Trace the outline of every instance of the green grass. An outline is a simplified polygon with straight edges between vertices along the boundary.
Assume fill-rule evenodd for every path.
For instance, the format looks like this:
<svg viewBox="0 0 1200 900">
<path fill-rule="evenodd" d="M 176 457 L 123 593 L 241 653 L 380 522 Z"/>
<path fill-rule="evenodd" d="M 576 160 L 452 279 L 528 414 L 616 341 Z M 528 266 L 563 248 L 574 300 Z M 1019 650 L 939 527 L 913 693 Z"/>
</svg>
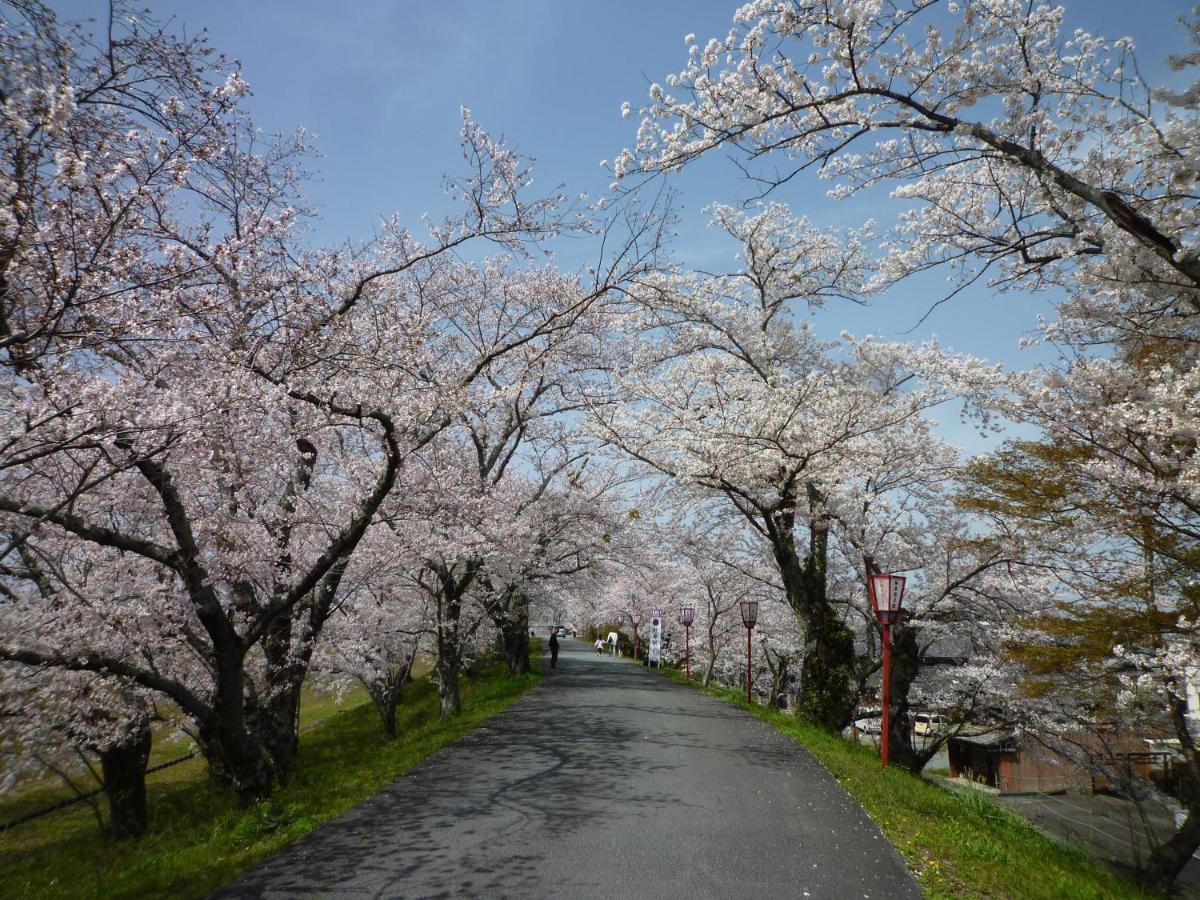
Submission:
<svg viewBox="0 0 1200 900">
<path fill-rule="evenodd" d="M 83 898 L 204 897 L 277 850 L 331 818 L 360 803 L 437 750 L 458 739 L 510 704 L 540 678 L 539 674 L 510 678 L 501 668 L 487 671 L 479 679 L 463 679 L 463 715 L 444 723 L 437 718 L 438 700 L 435 687 L 426 679 L 413 685 L 398 715 L 399 739 L 387 741 L 371 704 L 361 701 L 348 707 L 325 707 L 330 698 L 310 698 L 301 721 L 328 713 L 324 723 L 303 734 L 296 770 L 269 800 L 249 810 L 239 809 L 231 793 L 210 788 L 202 760 L 195 759 L 157 774 L 149 783 L 150 829 L 139 841 L 113 841 L 102 836 L 90 811 L 81 806 L 17 827 L 0 837 L 0 894 L 32 898 Z M 12 818 L 12 804 L 30 802 L 23 796 L 0 804 L 0 819 Z"/>
<path fill-rule="evenodd" d="M 950 790 L 897 768 L 881 769 L 877 752 L 807 724 L 786 713 L 759 706 L 749 707 L 741 691 L 712 688 L 708 692 L 751 712 L 804 745 L 866 810 L 903 857 L 929 898 L 1092 898 L 1110 900 L 1159 897 L 1100 865 L 1084 849 L 1056 841 L 1037 830 L 1031 823 L 975 790 Z M 662 670 L 674 680 L 685 683 L 680 672 Z"/>
</svg>

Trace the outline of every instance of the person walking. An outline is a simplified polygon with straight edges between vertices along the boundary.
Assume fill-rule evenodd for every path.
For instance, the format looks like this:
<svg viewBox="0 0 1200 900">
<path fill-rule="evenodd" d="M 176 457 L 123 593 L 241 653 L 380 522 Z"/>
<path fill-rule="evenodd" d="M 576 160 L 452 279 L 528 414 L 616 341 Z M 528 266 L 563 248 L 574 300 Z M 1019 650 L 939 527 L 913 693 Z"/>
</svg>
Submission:
<svg viewBox="0 0 1200 900">
<path fill-rule="evenodd" d="M 611 630 L 607 636 L 607 641 L 610 645 L 611 651 L 611 655 L 616 656 L 619 638 L 617 632 Z"/>
<path fill-rule="evenodd" d="M 597 637 L 594 646 L 597 655 L 602 655 L 605 646 L 605 642 L 603 638 Z"/>
<path fill-rule="evenodd" d="M 559 651 L 559 645 L 556 632 L 552 632 L 549 642 L 549 647 L 551 655 L 551 668 L 555 670 Z"/>
</svg>

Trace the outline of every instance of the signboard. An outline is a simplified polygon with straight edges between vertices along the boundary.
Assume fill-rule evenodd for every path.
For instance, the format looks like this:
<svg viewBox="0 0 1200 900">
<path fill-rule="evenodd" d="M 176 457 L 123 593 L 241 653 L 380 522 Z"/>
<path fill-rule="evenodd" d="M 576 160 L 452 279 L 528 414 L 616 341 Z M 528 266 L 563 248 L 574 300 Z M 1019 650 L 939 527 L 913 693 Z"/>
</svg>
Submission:
<svg viewBox="0 0 1200 900">
<path fill-rule="evenodd" d="M 661 610 L 654 610 L 652 616 L 648 660 L 650 665 L 655 666 L 659 666 L 661 662 L 662 617 Z"/>
</svg>

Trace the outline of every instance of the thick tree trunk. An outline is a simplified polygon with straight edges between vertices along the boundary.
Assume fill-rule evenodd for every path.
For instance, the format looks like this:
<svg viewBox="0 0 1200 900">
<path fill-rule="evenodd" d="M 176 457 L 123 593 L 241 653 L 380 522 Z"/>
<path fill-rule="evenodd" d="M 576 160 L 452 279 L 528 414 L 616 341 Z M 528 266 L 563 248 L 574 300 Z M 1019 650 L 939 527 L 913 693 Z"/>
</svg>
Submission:
<svg viewBox="0 0 1200 900">
<path fill-rule="evenodd" d="M 856 700 L 854 684 L 855 657 L 852 633 L 836 617 L 830 609 L 807 620 L 807 640 L 801 664 L 798 715 L 829 731 L 839 732 L 849 723 Z"/>
<path fill-rule="evenodd" d="M 199 724 L 198 740 L 209 764 L 210 778 L 214 783 L 232 788 L 236 792 L 240 806 L 247 807 L 269 796 L 274 784 L 274 773 L 270 759 L 257 734 L 250 730 L 249 721 L 255 715 L 247 707 L 245 699 L 245 674 L 242 654 L 232 649 L 218 651 L 216 689 L 211 716 Z"/>
<path fill-rule="evenodd" d="M 453 598 L 443 602 L 439 611 L 439 619 L 437 631 L 437 656 L 435 664 L 439 687 L 440 717 L 446 719 L 459 714 L 461 710 L 461 702 L 459 686 L 459 675 L 461 664 L 460 620 L 461 606 L 457 599 Z"/>
<path fill-rule="evenodd" d="M 109 831 L 115 838 L 137 838 L 145 832 L 148 822 L 146 787 L 146 770 L 151 747 L 151 733 L 148 720 L 142 718 L 131 733 L 118 743 L 99 752 L 104 787 L 109 809 Z"/>
<path fill-rule="evenodd" d="M 1141 882 L 1165 894 L 1169 894 L 1176 879 L 1200 847 L 1200 803 L 1194 800 L 1186 805 L 1188 816 L 1180 829 L 1167 841 L 1155 847 L 1143 868 L 1138 873 Z"/>
<path fill-rule="evenodd" d="M 1188 815 L 1179 830 L 1167 841 L 1155 847 L 1139 873 L 1140 880 L 1165 894 L 1169 892 L 1179 875 L 1200 847 L 1200 753 L 1191 737 L 1191 727 L 1187 719 L 1188 710 L 1185 698 L 1175 695 L 1171 708 L 1171 716 L 1184 753 L 1178 768 L 1180 801 Z"/>
<path fill-rule="evenodd" d="M 264 748 L 271 761 L 275 778 L 285 781 L 292 770 L 298 753 L 301 697 L 313 650 L 318 641 L 349 559 L 343 559 L 335 563 L 313 592 L 311 605 L 295 608 L 274 618 L 265 630 L 260 642 L 267 664 L 267 683 L 271 693 L 258 712 L 256 724 Z"/>
<path fill-rule="evenodd" d="M 493 618 L 498 630 L 498 641 L 502 657 L 510 675 L 523 675 L 530 671 L 528 600 L 522 592 L 516 592 L 510 599 L 509 606 Z"/>
<path fill-rule="evenodd" d="M 919 671 L 919 650 L 915 629 L 903 624 L 892 627 L 892 636 L 889 725 L 889 754 L 891 763 L 918 774 L 933 755 L 918 749 L 913 745 L 909 698 L 910 689 Z"/>
<path fill-rule="evenodd" d="M 849 723 L 856 698 L 854 635 L 839 619 L 827 598 L 827 567 L 829 520 L 822 495 L 811 484 L 806 488 L 811 514 L 808 551 L 802 563 L 797 551 L 794 533 L 796 502 L 789 489 L 782 490 L 779 506 L 765 519 L 773 553 L 789 604 L 797 616 L 801 631 L 805 636 L 805 647 L 800 665 L 800 692 L 798 698 L 798 714 L 818 726 L 836 732 Z"/>
<path fill-rule="evenodd" d="M 438 678 L 440 707 L 440 716 L 443 720 L 461 713 L 461 700 L 459 683 L 462 655 L 462 634 L 461 627 L 462 605 L 464 595 L 479 574 L 481 563 L 477 560 L 471 560 L 459 571 L 456 566 L 433 564 L 431 568 L 438 578 L 436 638 L 436 653 L 435 670 Z"/>
<path fill-rule="evenodd" d="M 208 762 L 210 779 L 216 785 L 230 788 L 236 793 L 240 805 L 244 808 L 251 806 L 269 796 L 274 785 L 274 774 L 268 757 L 262 745 L 244 730 L 238 731 L 210 723 L 201 728 L 198 736 L 200 745 Z"/>
<path fill-rule="evenodd" d="M 265 751 L 270 758 L 276 777 L 285 781 L 293 765 L 298 748 L 299 728 L 299 706 L 304 667 L 297 671 L 292 652 L 292 637 L 293 625 L 290 613 L 277 616 L 267 627 L 260 642 L 267 662 L 267 689 L 270 693 L 257 711 L 255 724 Z"/>
<path fill-rule="evenodd" d="M 800 716 L 825 729 L 839 731 L 849 723 L 856 700 L 853 634 L 839 619 L 826 598 L 827 527 L 816 523 L 811 528 L 809 555 L 804 564 L 800 564 L 790 530 L 782 534 L 774 549 L 788 600 L 797 615 L 805 637 L 805 647 L 800 664 L 800 690 L 797 709 Z"/>
<path fill-rule="evenodd" d="M 530 653 L 527 620 L 523 620 L 515 625 L 506 625 L 501 634 L 503 645 L 503 656 L 510 675 L 522 675 L 530 672 Z"/>
<path fill-rule="evenodd" d="M 288 685 L 276 691 L 259 712 L 257 723 L 264 749 L 270 758 L 275 775 L 280 781 L 285 781 L 293 768 L 299 745 L 299 719 L 301 684 Z"/>
</svg>

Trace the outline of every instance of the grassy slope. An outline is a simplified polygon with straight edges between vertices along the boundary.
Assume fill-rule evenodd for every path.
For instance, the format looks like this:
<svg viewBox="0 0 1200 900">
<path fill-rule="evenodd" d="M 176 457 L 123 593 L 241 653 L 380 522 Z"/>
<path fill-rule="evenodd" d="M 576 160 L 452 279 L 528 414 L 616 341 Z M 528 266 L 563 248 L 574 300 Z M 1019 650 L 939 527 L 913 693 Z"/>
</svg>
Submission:
<svg viewBox="0 0 1200 900">
<path fill-rule="evenodd" d="M 0 894 L 33 898 L 68 897 L 204 897 L 273 852 L 373 794 L 431 754 L 473 729 L 536 683 L 537 674 L 513 679 L 497 669 L 474 681 L 464 679 L 464 714 L 449 722 L 438 721 L 436 689 L 425 679 L 412 686 L 398 717 L 401 737 L 388 742 L 370 703 L 358 696 L 358 703 L 332 712 L 325 723 L 303 735 L 296 771 L 269 801 L 249 810 L 240 810 L 230 794 L 209 788 L 203 761 L 193 760 L 157 774 L 150 782 L 150 831 L 140 842 L 113 842 L 102 837 L 87 807 L 77 806 L 0 835 Z M 28 805 L 28 797 L 0 803 L 0 819 L 10 818 L 17 805 Z M 314 698 L 303 718 L 320 717 L 328 700 Z"/>
<path fill-rule="evenodd" d="M 795 739 L 813 754 L 866 810 L 900 852 L 930 898 L 1105 898 L 1156 898 L 1102 866 L 1085 851 L 1045 836 L 1026 820 L 973 791 L 952 791 L 898 769 L 881 769 L 876 751 L 800 722 L 788 714 L 755 705 L 752 713 Z M 749 709 L 742 692 L 711 688 L 709 692 L 745 709 Z M 675 681 L 684 682 L 679 673 L 665 670 Z"/>
</svg>

